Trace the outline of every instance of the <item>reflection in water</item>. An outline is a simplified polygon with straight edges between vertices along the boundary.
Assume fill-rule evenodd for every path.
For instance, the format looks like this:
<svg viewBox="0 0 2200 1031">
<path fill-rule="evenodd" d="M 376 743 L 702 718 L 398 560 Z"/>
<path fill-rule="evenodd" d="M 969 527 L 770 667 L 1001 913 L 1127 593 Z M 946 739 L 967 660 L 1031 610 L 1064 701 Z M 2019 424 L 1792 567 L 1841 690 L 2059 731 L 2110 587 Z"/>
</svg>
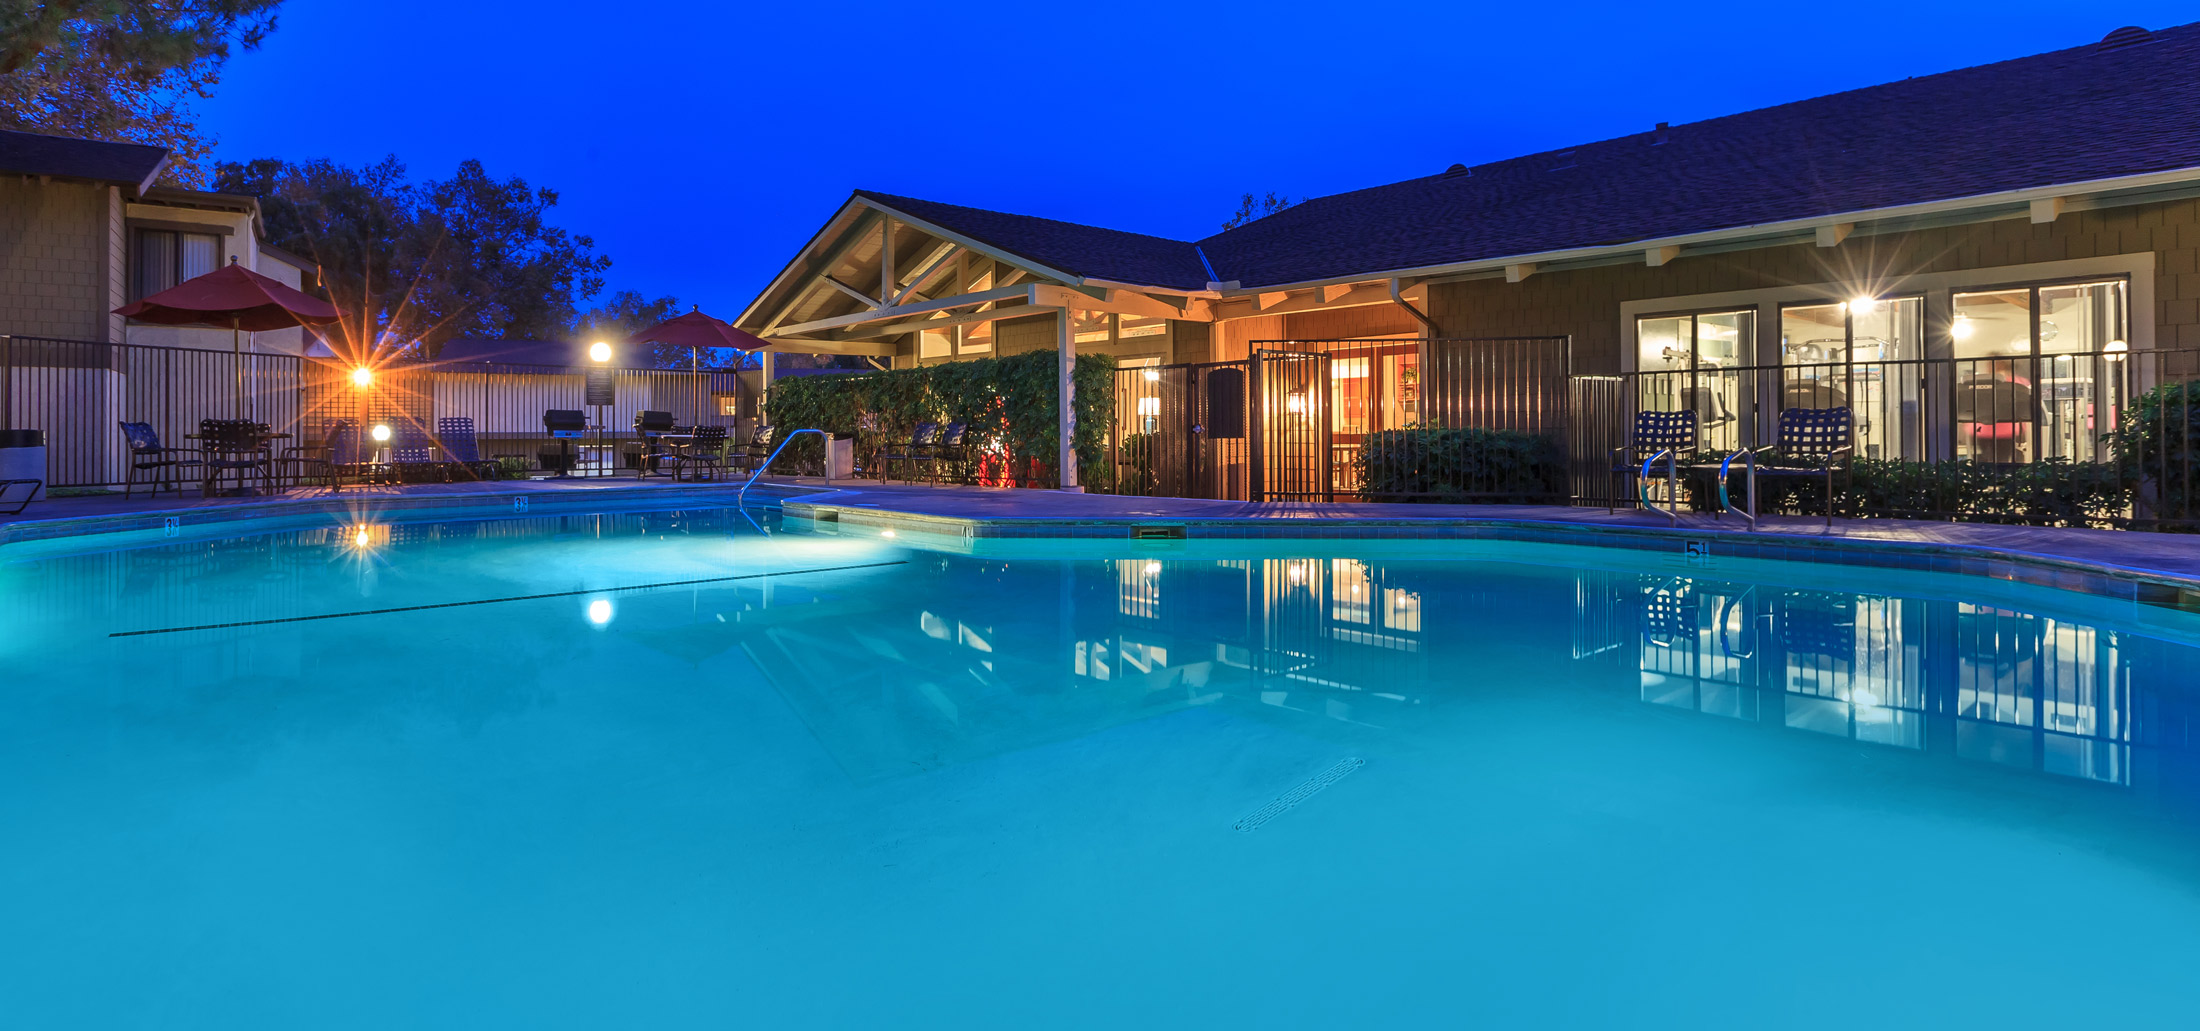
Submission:
<svg viewBox="0 0 2200 1031">
<path fill-rule="evenodd" d="M 2126 634 L 2049 617 L 1966 603 L 1782 588 L 1682 576 L 1582 573 L 1575 624 L 1576 656 L 1623 650 L 1637 657 L 1643 701 L 1906 749 L 1944 751 L 1956 756 L 2116 784 L 2131 784 L 2134 744 L 2183 745 L 2182 737 L 2143 741 L 2134 728 L 2135 659 Z M 2164 695 L 2155 701 L 2182 714 L 2192 704 L 2180 695 Z M 2166 677 L 2150 685 L 2157 693 L 2176 687 Z M 2173 647 L 2148 641 L 2157 653 Z"/>
</svg>

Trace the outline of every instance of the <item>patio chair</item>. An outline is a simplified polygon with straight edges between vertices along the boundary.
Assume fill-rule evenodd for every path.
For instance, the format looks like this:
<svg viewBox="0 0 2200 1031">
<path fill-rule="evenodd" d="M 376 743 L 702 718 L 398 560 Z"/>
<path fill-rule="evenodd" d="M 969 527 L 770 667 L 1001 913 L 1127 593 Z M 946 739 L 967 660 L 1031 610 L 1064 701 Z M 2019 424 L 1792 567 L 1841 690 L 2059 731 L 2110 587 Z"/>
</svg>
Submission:
<svg viewBox="0 0 2200 1031">
<path fill-rule="evenodd" d="M 711 471 L 711 477 L 714 481 L 721 466 L 726 445 L 727 428 L 723 426 L 705 425 L 696 427 L 692 439 L 674 443 L 671 453 L 675 479 L 682 478 L 685 470 L 690 465 L 699 465 Z"/>
<path fill-rule="evenodd" d="M 661 435 L 675 432 L 678 428 L 672 414 L 667 411 L 644 410 L 636 413 L 633 419 L 633 427 L 641 440 L 641 450 L 637 465 L 639 474 L 645 476 L 654 470 L 660 469 L 662 462 L 673 457 L 671 449 L 660 439 Z"/>
<path fill-rule="evenodd" d="M 968 423 L 963 421 L 949 423 L 941 429 L 930 446 L 923 448 L 915 460 L 926 468 L 928 482 L 940 482 L 940 466 L 952 462 L 958 470 L 967 462 L 966 443 Z"/>
<path fill-rule="evenodd" d="M 927 459 L 938 435 L 939 423 L 927 421 L 917 425 L 908 442 L 897 450 L 883 451 L 877 456 L 879 478 L 882 483 L 887 481 L 895 464 L 899 463 L 907 474 L 917 462 Z M 905 475 L 904 479 L 913 481 L 914 477 Z"/>
<path fill-rule="evenodd" d="M 494 480 L 499 478 L 498 464 L 493 460 L 483 459 L 480 455 L 473 418 L 469 416 L 439 418 L 437 436 L 450 468 L 477 480 Z"/>
<path fill-rule="evenodd" d="M 263 488 L 272 481 L 272 455 L 269 448 L 268 427 L 250 420 L 228 419 L 203 419 L 200 424 L 199 439 L 203 497 L 212 497 L 224 476 L 233 472 L 237 477 L 237 490 L 254 491 L 252 480 L 256 477 Z"/>
<path fill-rule="evenodd" d="M 1608 512 L 1616 510 L 1616 500 L 1620 492 L 1631 485 L 1642 507 L 1657 509 L 1649 494 L 1650 480 L 1665 479 L 1672 508 L 1664 512 L 1677 525 L 1678 498 L 1682 488 L 1680 463 L 1698 449 L 1698 413 L 1692 409 L 1671 411 L 1637 411 L 1630 444 L 1613 449 L 1611 472 L 1618 488 L 1608 500 Z"/>
<path fill-rule="evenodd" d="M 1719 467 L 1720 510 L 1733 511 L 1726 483 L 1737 457 L 1745 460 L 1744 473 L 1748 481 L 1747 508 L 1741 512 L 1754 528 L 1759 520 L 1756 485 L 1758 478 L 1817 478 L 1823 480 L 1827 527 L 1831 527 L 1834 505 L 1833 482 L 1836 472 L 1846 473 L 1853 453 L 1853 415 L 1848 406 L 1825 408 L 1790 408 L 1780 411 L 1776 443 L 1768 447 L 1731 452 Z M 1758 457 L 1769 453 L 1775 464 L 1761 464 Z"/>
<path fill-rule="evenodd" d="M 760 424 L 755 429 L 748 443 L 741 446 L 739 458 L 743 471 L 755 471 L 769 458 L 774 445 L 774 427 L 768 424 Z"/>
<path fill-rule="evenodd" d="M 180 475 L 183 470 L 202 466 L 202 456 L 199 450 L 163 446 L 153 425 L 145 422 L 120 422 L 120 427 L 125 436 L 131 465 L 126 481 L 125 500 L 130 497 L 140 473 L 151 473 L 152 494 L 156 497 L 163 484 L 180 494 Z"/>
<path fill-rule="evenodd" d="M 399 483 L 447 482 L 450 478 L 450 464 L 434 458 L 435 442 L 423 428 L 409 420 L 399 420 L 392 430 L 390 467 Z"/>
</svg>

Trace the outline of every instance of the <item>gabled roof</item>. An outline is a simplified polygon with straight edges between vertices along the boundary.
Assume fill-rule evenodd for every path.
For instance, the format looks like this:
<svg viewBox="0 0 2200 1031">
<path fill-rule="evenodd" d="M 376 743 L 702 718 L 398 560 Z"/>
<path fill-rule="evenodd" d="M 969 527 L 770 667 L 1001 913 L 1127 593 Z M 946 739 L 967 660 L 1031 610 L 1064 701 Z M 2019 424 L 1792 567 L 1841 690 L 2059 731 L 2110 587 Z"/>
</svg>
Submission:
<svg viewBox="0 0 2200 1031">
<path fill-rule="evenodd" d="M 1877 86 L 1471 168 L 1310 201 L 1200 242 L 1222 276 L 1252 287 L 1612 244 L 2200 166 L 2200 23 L 2096 44 Z"/>
<path fill-rule="evenodd" d="M 141 194 L 147 190 L 166 162 L 169 151 L 157 146 L 82 139 L 0 129 L 0 173 L 61 177 L 124 185 Z"/>
<path fill-rule="evenodd" d="M 857 195 L 1061 272 L 1130 284 L 1198 291 L 1211 280 L 1235 281 L 1244 289 L 1380 274 L 1653 240 L 2200 167 L 2200 23 L 2153 32 L 2122 28 L 2099 43 L 1826 96 L 1307 201 L 1240 227 L 1191 242 L 865 191 Z"/>
<path fill-rule="evenodd" d="M 1191 290 L 1205 290 L 1209 279 L 1192 243 L 1038 217 L 1012 214 L 868 191 L 858 190 L 857 195 L 978 242 L 1072 275 L 1133 284 Z"/>
</svg>

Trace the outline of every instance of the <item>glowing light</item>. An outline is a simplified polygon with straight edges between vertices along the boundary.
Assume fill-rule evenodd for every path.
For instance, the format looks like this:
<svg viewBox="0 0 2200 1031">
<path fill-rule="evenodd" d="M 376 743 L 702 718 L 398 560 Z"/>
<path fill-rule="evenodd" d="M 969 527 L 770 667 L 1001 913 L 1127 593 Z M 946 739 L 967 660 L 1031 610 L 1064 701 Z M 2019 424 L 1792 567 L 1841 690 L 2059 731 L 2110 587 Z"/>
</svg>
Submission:
<svg viewBox="0 0 2200 1031">
<path fill-rule="evenodd" d="M 601 626 L 608 624 L 614 618 L 614 607 L 608 599 L 597 599 L 590 602 L 586 611 L 587 618 L 592 625 Z"/>
<path fill-rule="evenodd" d="M 1286 411 L 1293 414 L 1304 414 L 1307 407 L 1307 398 L 1304 390 L 1293 390 L 1287 395 L 1286 404 Z"/>
<path fill-rule="evenodd" d="M 1144 567 L 1144 573 L 1150 576 L 1159 574 L 1162 570 L 1162 564 L 1157 561 L 1148 561 Z"/>
<path fill-rule="evenodd" d="M 362 526 L 356 529 L 352 538 L 353 545 L 357 548 L 363 549 L 369 547 L 372 542 L 372 535 L 368 527 Z"/>
<path fill-rule="evenodd" d="M 1965 314 L 1957 314 L 1951 326 L 1951 335 L 1955 340 L 1962 341 L 1970 339 L 1974 334 L 1976 328 L 1970 316 Z"/>
<path fill-rule="evenodd" d="M 1847 309 L 1852 314 L 1869 314 L 1878 310 L 1880 301 L 1875 298 L 1860 295 L 1847 302 Z"/>
<path fill-rule="evenodd" d="M 2123 340 L 2111 340 L 2104 347 L 2104 359 L 2113 362 L 2122 361 L 2129 348 L 2128 343 Z"/>
<path fill-rule="evenodd" d="M 386 424 L 376 424 L 371 431 L 372 439 L 379 443 L 388 442 L 391 438 L 393 430 Z"/>
<path fill-rule="evenodd" d="M 589 357 L 594 361 L 600 363 L 608 362 L 613 354 L 610 345 L 605 342 L 599 341 L 592 344 L 589 349 Z"/>
<path fill-rule="evenodd" d="M 371 369 L 364 366 L 354 368 L 350 374 L 350 381 L 357 387 L 366 387 L 371 385 L 374 377 Z"/>
<path fill-rule="evenodd" d="M 893 538 L 897 536 L 895 531 L 891 529 L 886 529 L 881 531 L 880 536 L 886 538 Z"/>
<path fill-rule="evenodd" d="M 1149 382 L 1157 382 L 1162 377 L 1157 369 L 1147 368 L 1143 373 L 1144 379 Z"/>
<path fill-rule="evenodd" d="M 1140 416 L 1157 416 L 1160 409 L 1160 399 L 1156 397 L 1144 397 L 1138 399 L 1137 411 Z"/>
<path fill-rule="evenodd" d="M 1306 572 L 1303 566 L 1297 564 L 1293 564 L 1288 567 L 1288 577 L 1291 582 L 1296 583 L 1301 583 L 1305 581 L 1306 577 Z"/>
</svg>

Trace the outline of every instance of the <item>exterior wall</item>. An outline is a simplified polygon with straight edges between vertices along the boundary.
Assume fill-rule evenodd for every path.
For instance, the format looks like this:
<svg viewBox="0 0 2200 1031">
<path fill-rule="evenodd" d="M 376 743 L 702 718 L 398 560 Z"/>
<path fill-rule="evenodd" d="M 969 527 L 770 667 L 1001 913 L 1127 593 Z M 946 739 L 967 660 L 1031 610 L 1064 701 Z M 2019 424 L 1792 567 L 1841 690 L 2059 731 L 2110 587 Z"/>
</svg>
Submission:
<svg viewBox="0 0 2200 1031">
<path fill-rule="evenodd" d="M 114 236 L 106 186 L 8 177 L 0 180 L 0 334 L 101 341 L 108 339 L 111 268 L 106 245 Z"/>
<path fill-rule="evenodd" d="M 222 237 L 221 264 L 229 264 L 232 257 L 244 267 L 296 288 L 302 279 L 299 270 L 286 262 L 259 253 L 251 215 L 247 212 L 211 210 L 146 203 L 129 203 L 124 208 L 125 224 L 120 233 L 125 241 L 129 240 L 128 223 L 134 220 L 202 224 L 215 231 L 227 230 Z M 228 351 L 233 346 L 230 330 L 207 327 L 180 327 L 134 324 L 128 326 L 128 343 Z M 305 337 L 301 329 L 290 328 L 245 335 L 240 342 L 244 350 L 266 353 L 301 354 Z"/>
<path fill-rule="evenodd" d="M 1253 342 L 1265 340 L 1321 340 L 1421 336 L 1421 324 L 1397 305 L 1385 303 L 1344 308 L 1228 320 L 1218 325 L 1215 331 L 1217 341 L 1211 361 L 1233 361 L 1246 359 Z"/>
<path fill-rule="evenodd" d="M 1446 336 L 1572 335 L 1575 371 L 1592 374 L 1621 372 L 1625 345 L 1632 335 L 1621 306 L 1660 298 L 1786 288 L 1823 283 L 1862 283 L 1877 295 L 1901 292 L 1905 278 L 1967 271 L 2130 256 L 2132 267 L 2152 266 L 2151 283 L 2133 282 L 2134 347 L 2142 347 L 2150 316 L 2154 347 L 2188 352 L 2168 367 L 2170 374 L 2200 374 L 2200 199 L 2065 214 L 2053 223 L 2036 225 L 2021 219 L 1849 239 L 1834 249 L 1806 244 L 1677 259 L 1661 268 L 1635 264 L 1539 273 L 1516 285 L 1495 278 L 1430 285 L 1428 312 Z M 1945 339 L 1945 330 L 1928 326 L 1930 339 Z"/>
</svg>

